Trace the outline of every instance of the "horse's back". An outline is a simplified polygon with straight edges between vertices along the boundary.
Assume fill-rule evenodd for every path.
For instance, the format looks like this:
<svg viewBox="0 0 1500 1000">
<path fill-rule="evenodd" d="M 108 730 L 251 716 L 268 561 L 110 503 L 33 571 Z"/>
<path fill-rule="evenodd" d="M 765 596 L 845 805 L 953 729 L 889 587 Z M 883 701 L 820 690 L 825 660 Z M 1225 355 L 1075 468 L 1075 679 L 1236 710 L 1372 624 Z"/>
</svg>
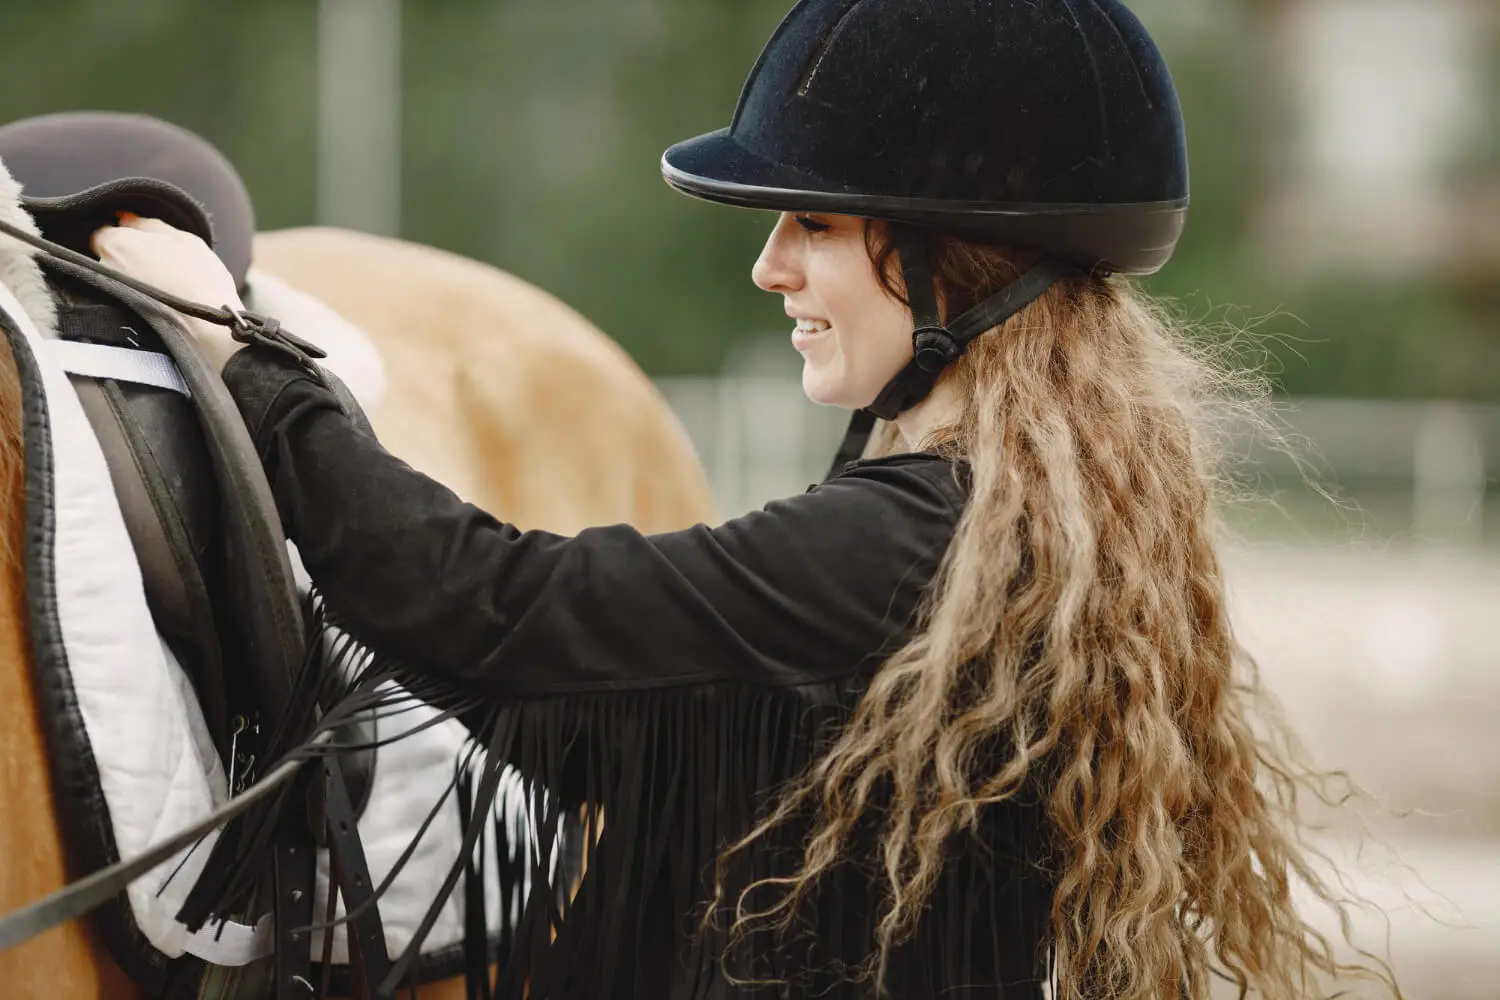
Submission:
<svg viewBox="0 0 1500 1000">
<path fill-rule="evenodd" d="M 327 304 L 370 336 L 384 363 L 387 386 L 381 402 L 368 416 L 387 448 L 475 503 L 521 525 L 571 533 L 592 524 L 627 521 L 646 531 L 669 530 L 714 518 L 710 489 L 690 442 L 665 400 L 624 350 L 580 314 L 547 292 L 497 268 L 425 245 L 334 228 L 304 227 L 258 234 L 255 245 L 255 267 Z"/>
</svg>

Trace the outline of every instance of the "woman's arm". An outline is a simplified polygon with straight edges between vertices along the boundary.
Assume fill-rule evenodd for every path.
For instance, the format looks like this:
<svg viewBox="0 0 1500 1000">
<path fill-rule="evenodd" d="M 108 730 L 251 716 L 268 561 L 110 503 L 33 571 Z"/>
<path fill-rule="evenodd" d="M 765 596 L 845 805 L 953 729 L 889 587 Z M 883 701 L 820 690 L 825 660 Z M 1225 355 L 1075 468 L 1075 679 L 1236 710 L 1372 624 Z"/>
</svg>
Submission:
<svg viewBox="0 0 1500 1000">
<path fill-rule="evenodd" d="M 721 525 L 647 536 L 626 525 L 590 528 L 573 537 L 517 529 L 490 516 L 385 451 L 374 437 L 354 426 L 332 393 L 280 358 L 249 350 L 232 359 L 223 373 L 261 450 L 284 524 L 328 604 L 355 634 L 415 667 L 480 686 L 496 695 L 621 691 L 724 680 L 770 685 L 798 684 L 854 673 L 903 634 L 952 534 L 962 500 L 948 464 L 923 457 L 869 464 L 806 493 Z"/>
</svg>

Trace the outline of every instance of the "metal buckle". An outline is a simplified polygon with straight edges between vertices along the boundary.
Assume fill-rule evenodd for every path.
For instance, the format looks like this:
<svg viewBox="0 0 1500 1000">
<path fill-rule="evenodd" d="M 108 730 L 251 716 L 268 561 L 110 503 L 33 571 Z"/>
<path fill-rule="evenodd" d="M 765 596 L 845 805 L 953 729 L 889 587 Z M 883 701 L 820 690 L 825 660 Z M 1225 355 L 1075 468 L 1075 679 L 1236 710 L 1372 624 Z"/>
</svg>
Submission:
<svg viewBox="0 0 1500 1000">
<path fill-rule="evenodd" d="M 238 740 L 243 732 L 257 737 L 261 731 L 258 719 L 252 720 L 243 715 L 236 715 L 233 721 L 234 725 L 231 740 L 228 783 L 230 797 L 238 796 L 253 781 L 256 756 L 253 752 L 240 753 Z"/>
<path fill-rule="evenodd" d="M 919 368 L 926 372 L 935 373 L 940 371 L 959 357 L 962 352 L 952 332 L 943 326 L 928 325 L 920 327 L 913 331 L 914 360 Z"/>
<path fill-rule="evenodd" d="M 229 329 L 231 337 L 239 343 L 262 346 L 286 355 L 306 370 L 321 383 L 324 379 L 314 360 L 328 357 L 326 351 L 283 328 L 278 320 L 242 309 L 235 309 L 224 305 L 223 310 L 230 318 Z"/>
</svg>

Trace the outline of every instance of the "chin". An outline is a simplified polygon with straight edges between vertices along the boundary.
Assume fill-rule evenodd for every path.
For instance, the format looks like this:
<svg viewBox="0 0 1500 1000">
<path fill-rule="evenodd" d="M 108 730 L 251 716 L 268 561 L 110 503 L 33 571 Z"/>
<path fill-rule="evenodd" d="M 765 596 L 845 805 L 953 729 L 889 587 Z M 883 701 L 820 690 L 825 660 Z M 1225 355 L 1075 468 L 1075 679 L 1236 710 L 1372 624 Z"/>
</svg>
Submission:
<svg viewBox="0 0 1500 1000">
<path fill-rule="evenodd" d="M 801 382 L 804 393 L 808 399 L 817 404 L 855 410 L 870 404 L 878 393 L 878 388 L 873 390 L 854 384 L 840 371 L 830 371 L 804 364 Z"/>
<path fill-rule="evenodd" d="M 847 393 L 837 380 L 827 378 L 823 373 L 812 371 L 805 368 L 802 379 L 802 388 L 808 399 L 819 405 L 853 408 L 846 401 Z"/>
<path fill-rule="evenodd" d="M 805 396 L 812 402 L 822 405 L 828 405 L 827 392 L 827 386 L 819 373 L 804 365 L 801 381 L 802 388 Z"/>
</svg>

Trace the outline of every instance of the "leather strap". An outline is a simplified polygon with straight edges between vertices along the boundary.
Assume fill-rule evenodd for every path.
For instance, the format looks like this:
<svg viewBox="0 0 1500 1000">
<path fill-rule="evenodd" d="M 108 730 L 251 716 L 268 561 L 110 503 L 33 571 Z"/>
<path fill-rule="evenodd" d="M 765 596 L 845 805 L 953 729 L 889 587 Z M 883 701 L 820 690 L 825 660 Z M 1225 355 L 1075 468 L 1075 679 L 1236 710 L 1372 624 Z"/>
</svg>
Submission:
<svg viewBox="0 0 1500 1000">
<path fill-rule="evenodd" d="M 326 352 L 280 327 L 276 320 L 246 311 L 226 307 L 210 307 L 176 296 L 107 266 L 88 256 L 28 232 L 0 219 L 0 231 L 45 252 L 53 258 L 109 279 L 182 314 L 225 326 L 237 342 L 256 344 L 286 355 L 308 370 L 310 375 L 322 383 L 322 373 L 310 360 L 326 357 Z M 172 352 L 180 365 L 183 359 Z"/>
<path fill-rule="evenodd" d="M 917 329 L 942 326 L 931 269 L 927 236 L 920 228 L 904 223 L 891 223 L 890 228 L 902 267 L 908 305 Z"/>
<path fill-rule="evenodd" d="M 191 398 L 190 393 L 170 357 L 161 353 L 72 340 L 52 340 L 47 342 L 48 349 L 63 370 L 74 375 L 103 378 L 172 390 Z"/>
<path fill-rule="evenodd" d="M 370 905 L 374 888 L 359 836 L 354 809 L 343 777 L 341 764 L 337 758 L 327 758 L 323 765 L 323 804 L 330 861 L 330 893 L 336 883 L 344 899 L 347 914 L 353 914 L 346 922 L 351 980 L 350 996 L 357 998 L 367 996 L 374 985 L 384 981 L 390 969 L 390 960 L 378 906 Z M 332 928 L 324 932 L 332 935 Z"/>
<path fill-rule="evenodd" d="M 490 951 L 484 883 L 484 852 L 481 840 L 481 849 L 471 854 L 465 861 L 463 961 L 465 972 L 465 1000 L 491 1000 L 492 994 L 489 971 Z M 476 819 L 473 808 L 473 785 L 471 772 L 466 766 L 458 777 L 456 789 L 460 826 L 465 830 Z"/>
<path fill-rule="evenodd" d="M 316 876 L 316 847 L 310 832 L 299 823 L 286 824 L 273 849 L 272 880 L 274 894 L 272 908 L 275 923 L 274 976 L 274 1000 L 308 1000 L 316 994 L 311 979 L 311 949 L 309 935 L 313 916 Z"/>
<path fill-rule="evenodd" d="M 207 590 L 197 564 L 183 554 L 193 552 L 192 544 L 169 499 L 156 494 L 144 466 L 151 456 L 139 454 L 124 419 L 125 404 L 117 385 L 89 377 L 71 376 L 70 380 L 105 459 L 130 541 L 142 574 L 149 609 L 160 630 L 178 639 L 188 631 L 203 638 L 187 651 L 173 647 L 186 669 L 194 673 L 194 688 L 210 734 L 224 761 L 229 762 L 230 715 L 223 685 L 201 683 L 200 669 L 213 678 L 222 677 L 223 667 L 213 609 L 201 600 Z"/>
<path fill-rule="evenodd" d="M 882 389 L 870 406 L 854 412 L 827 476 L 834 476 L 863 454 L 876 419 L 892 420 L 927 397 L 944 369 L 960 358 L 974 338 L 1001 324 L 1046 292 L 1055 282 L 1077 269 L 1065 262 L 1048 258 L 944 326 L 939 316 L 926 241 L 919 227 L 892 223 L 891 230 L 901 260 L 908 301 L 913 315 L 913 357 Z"/>
<path fill-rule="evenodd" d="M 225 508 L 223 522 L 229 562 L 227 573 L 247 581 L 242 598 L 227 607 L 260 662 L 249 681 L 257 687 L 257 704 L 274 717 L 286 711 L 293 678 L 304 658 L 306 637 L 282 528 L 257 452 L 235 404 L 217 374 L 208 365 L 187 330 L 150 295 L 115 286 L 112 270 L 83 257 L 84 264 L 73 263 L 78 255 L 42 240 L 49 256 L 38 258 L 45 270 L 98 287 L 149 322 L 178 367 L 193 396 Z"/>
<path fill-rule="evenodd" d="M 196 823 L 158 842 L 135 856 L 94 872 L 0 919 L 0 951 L 19 944 L 56 926 L 84 915 L 124 891 L 127 886 L 214 830 L 222 826 L 278 791 L 281 786 L 295 776 L 306 758 L 285 761 L 250 788 Z M 331 734 L 320 734 L 317 741 L 326 742 Z"/>
</svg>

